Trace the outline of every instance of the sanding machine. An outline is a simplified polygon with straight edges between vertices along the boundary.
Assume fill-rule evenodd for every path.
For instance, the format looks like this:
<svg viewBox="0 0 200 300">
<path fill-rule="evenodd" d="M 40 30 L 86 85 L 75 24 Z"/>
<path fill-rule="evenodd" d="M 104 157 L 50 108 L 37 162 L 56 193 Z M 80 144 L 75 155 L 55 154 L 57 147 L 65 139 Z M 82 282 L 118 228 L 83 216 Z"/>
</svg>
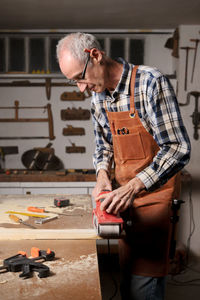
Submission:
<svg viewBox="0 0 200 300">
<path fill-rule="evenodd" d="M 105 194 L 111 192 L 109 191 L 103 191 L 98 195 L 102 195 L 102 198 L 96 202 L 96 206 L 93 210 L 93 222 L 95 230 L 97 234 L 98 235 L 104 238 L 119 238 L 123 229 L 123 220 L 122 218 L 112 214 L 107 213 L 106 211 L 102 211 L 100 207 L 103 200 L 104 200 L 104 196 Z"/>
</svg>

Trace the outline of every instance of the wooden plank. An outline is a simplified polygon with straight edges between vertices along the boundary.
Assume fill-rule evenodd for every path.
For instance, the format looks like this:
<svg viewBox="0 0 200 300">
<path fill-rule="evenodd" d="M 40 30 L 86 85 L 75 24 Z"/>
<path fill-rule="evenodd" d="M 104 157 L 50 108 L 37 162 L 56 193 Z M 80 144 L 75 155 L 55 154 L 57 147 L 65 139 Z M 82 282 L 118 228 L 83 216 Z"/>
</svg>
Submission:
<svg viewBox="0 0 200 300">
<path fill-rule="evenodd" d="M 0 227 L 0 240 L 52 240 L 56 239 L 59 240 L 95 240 L 100 239 L 96 234 L 95 230 L 93 229 L 58 229 L 40 229 L 18 228 L 20 229 L 14 228 L 6 228 Z"/>
</svg>

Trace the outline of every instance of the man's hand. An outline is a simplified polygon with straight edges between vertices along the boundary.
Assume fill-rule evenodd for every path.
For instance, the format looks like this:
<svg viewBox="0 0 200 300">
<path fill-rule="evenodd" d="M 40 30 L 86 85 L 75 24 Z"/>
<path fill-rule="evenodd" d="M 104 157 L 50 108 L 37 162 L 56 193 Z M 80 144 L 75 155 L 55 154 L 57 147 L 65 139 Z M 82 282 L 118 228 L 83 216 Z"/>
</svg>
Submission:
<svg viewBox="0 0 200 300">
<path fill-rule="evenodd" d="M 110 191 L 112 190 L 112 186 L 109 178 L 107 172 L 103 169 L 102 169 L 98 172 L 97 181 L 95 187 L 92 192 L 92 195 L 95 199 L 99 194 L 99 193 L 103 191 L 104 190 L 110 190 Z"/>
<path fill-rule="evenodd" d="M 125 185 L 109 193 L 104 195 L 104 200 L 101 205 L 101 209 L 106 211 L 108 213 L 117 214 L 126 210 L 132 204 L 135 195 L 145 188 L 144 184 L 143 183 L 139 178 L 135 177 L 135 178 L 131 180 Z M 101 198 L 102 198 L 102 195 L 94 199 L 97 201 Z"/>
</svg>

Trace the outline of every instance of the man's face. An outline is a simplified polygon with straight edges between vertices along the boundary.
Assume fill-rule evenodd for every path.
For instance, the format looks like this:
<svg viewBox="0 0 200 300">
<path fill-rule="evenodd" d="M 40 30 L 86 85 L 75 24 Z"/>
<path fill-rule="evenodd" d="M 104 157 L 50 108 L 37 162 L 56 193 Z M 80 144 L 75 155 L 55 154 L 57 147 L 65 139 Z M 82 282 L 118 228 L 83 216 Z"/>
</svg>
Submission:
<svg viewBox="0 0 200 300">
<path fill-rule="evenodd" d="M 91 57 L 87 67 L 84 79 L 81 79 L 82 73 L 84 69 L 85 63 L 83 63 L 74 58 L 69 51 L 65 51 L 61 56 L 59 63 L 62 72 L 68 79 L 77 81 L 77 85 L 82 93 L 87 88 L 90 90 L 95 92 L 100 93 L 104 91 L 106 87 L 105 82 L 105 71 L 103 66 L 99 63 L 98 58 L 98 52 L 97 54 L 97 58 L 95 57 L 96 58 Z"/>
</svg>

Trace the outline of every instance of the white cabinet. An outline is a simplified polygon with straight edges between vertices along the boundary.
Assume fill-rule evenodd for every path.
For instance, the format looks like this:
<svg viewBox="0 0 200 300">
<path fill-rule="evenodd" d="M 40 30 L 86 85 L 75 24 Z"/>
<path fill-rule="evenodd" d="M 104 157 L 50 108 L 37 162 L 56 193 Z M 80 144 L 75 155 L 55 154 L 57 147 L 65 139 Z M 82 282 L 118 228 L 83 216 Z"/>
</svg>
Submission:
<svg viewBox="0 0 200 300">
<path fill-rule="evenodd" d="M 95 186 L 95 182 L 1 182 L 0 185 L 0 194 L 91 194 L 92 190 Z"/>
</svg>

